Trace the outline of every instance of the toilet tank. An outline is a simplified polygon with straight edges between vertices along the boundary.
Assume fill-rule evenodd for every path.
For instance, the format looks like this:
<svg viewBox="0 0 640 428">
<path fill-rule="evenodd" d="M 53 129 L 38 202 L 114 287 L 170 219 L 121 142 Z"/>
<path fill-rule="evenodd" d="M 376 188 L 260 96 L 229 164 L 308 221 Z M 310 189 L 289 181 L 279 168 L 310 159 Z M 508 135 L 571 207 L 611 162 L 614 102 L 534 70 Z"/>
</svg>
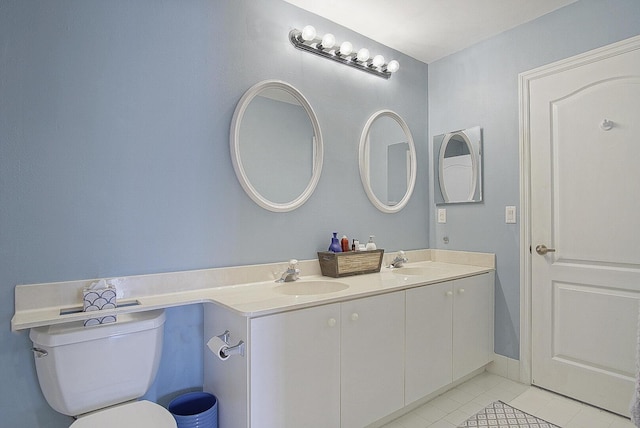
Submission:
<svg viewBox="0 0 640 428">
<path fill-rule="evenodd" d="M 145 394 L 153 382 L 159 366 L 162 348 L 165 317 L 164 309 L 130 314 L 119 314 L 117 323 L 84 327 L 82 321 L 34 328 L 30 332 L 30 337 L 36 349 L 34 353 L 36 370 L 42 392 L 51 407 L 62 414 L 75 416 L 141 397 Z"/>
</svg>

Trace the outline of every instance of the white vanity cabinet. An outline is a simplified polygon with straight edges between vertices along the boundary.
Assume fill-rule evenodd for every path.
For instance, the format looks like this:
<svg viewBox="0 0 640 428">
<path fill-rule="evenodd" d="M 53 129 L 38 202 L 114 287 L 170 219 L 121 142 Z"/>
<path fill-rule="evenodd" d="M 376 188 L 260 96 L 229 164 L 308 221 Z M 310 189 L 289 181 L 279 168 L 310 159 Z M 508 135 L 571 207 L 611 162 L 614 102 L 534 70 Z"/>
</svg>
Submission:
<svg viewBox="0 0 640 428">
<path fill-rule="evenodd" d="M 406 290 L 406 336 L 405 359 L 406 380 L 405 385 L 405 404 L 409 404 L 424 397 L 487 364 L 493 360 L 494 272 L 483 274 L 423 287 Z"/>
<path fill-rule="evenodd" d="M 354 300 L 342 303 L 341 354 L 341 428 L 361 428 L 379 419 L 404 407 L 404 342 L 405 292 L 396 292 L 377 296 Z"/>
<path fill-rule="evenodd" d="M 397 411 L 487 364 L 493 358 L 493 272 L 460 279 L 340 302 L 250 318 L 218 305 L 205 305 L 205 339 L 220 334 L 228 329 L 231 333 L 230 341 L 233 345 L 242 339 L 246 345 L 245 356 L 234 355 L 223 361 L 206 351 L 204 367 L 204 389 L 219 397 L 219 426 L 239 428 L 361 428 Z"/>
<path fill-rule="evenodd" d="M 453 281 L 453 366 L 452 381 L 457 380 L 484 366 L 493 360 L 494 352 L 494 272 L 474 276 Z"/>
<path fill-rule="evenodd" d="M 340 325 L 341 316 L 340 303 L 322 306 L 251 319 L 250 398 L 251 428 L 299 427 L 322 428 L 340 426 Z"/>
<path fill-rule="evenodd" d="M 404 291 L 251 319 L 250 398 L 251 428 L 339 427 L 346 428 L 363 427 L 403 407 L 404 383 L 403 347 L 404 343 Z"/>
<path fill-rule="evenodd" d="M 245 318 L 218 306 L 208 305 L 205 310 L 205 338 L 219 334 L 230 326 L 241 334 L 230 337 L 232 341 L 244 340 L 247 346 L 245 357 L 233 356 L 224 361 L 209 355 L 205 358 L 205 390 L 214 393 L 219 399 L 219 422 L 221 426 L 261 428 L 325 428 L 330 427 L 361 428 L 404 407 L 404 328 L 405 292 L 401 291 L 254 318 Z"/>
<path fill-rule="evenodd" d="M 406 374 L 405 389 L 405 404 L 409 404 L 452 382 L 452 344 L 453 286 L 451 282 L 445 282 L 428 286 L 411 289 L 406 291 L 406 334 L 405 357 Z"/>
</svg>

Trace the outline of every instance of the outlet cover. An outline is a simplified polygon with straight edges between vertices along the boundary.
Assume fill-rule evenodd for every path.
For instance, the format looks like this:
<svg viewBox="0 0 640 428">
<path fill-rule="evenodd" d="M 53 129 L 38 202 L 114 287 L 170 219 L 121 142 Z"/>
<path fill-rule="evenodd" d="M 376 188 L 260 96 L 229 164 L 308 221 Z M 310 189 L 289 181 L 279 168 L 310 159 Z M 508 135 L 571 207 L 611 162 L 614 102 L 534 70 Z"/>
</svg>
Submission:
<svg viewBox="0 0 640 428">
<path fill-rule="evenodd" d="M 506 206 L 505 209 L 505 222 L 508 224 L 515 224 L 516 222 L 516 207 L 514 206 Z"/>
<path fill-rule="evenodd" d="M 437 219 L 438 223 L 446 223 L 446 209 L 444 208 L 439 208 L 437 211 L 438 217 L 437 215 Z"/>
</svg>

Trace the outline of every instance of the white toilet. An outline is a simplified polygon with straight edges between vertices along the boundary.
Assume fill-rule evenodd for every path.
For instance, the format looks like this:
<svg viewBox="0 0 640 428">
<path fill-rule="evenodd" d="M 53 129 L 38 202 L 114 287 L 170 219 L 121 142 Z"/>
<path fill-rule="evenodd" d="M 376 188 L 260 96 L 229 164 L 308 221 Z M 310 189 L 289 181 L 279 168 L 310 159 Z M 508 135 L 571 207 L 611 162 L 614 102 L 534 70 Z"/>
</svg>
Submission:
<svg viewBox="0 0 640 428">
<path fill-rule="evenodd" d="M 30 337 L 33 343 L 36 369 L 41 389 L 49 405 L 59 413 L 79 417 L 70 427 L 77 428 L 127 427 L 146 428 L 175 428 L 177 424 L 169 411 L 157 404 L 147 401 L 133 401 L 145 394 L 153 382 L 159 366 L 162 348 L 165 317 L 163 309 L 131 314 L 119 314 L 117 323 L 84 327 L 82 321 L 30 329 Z"/>
</svg>

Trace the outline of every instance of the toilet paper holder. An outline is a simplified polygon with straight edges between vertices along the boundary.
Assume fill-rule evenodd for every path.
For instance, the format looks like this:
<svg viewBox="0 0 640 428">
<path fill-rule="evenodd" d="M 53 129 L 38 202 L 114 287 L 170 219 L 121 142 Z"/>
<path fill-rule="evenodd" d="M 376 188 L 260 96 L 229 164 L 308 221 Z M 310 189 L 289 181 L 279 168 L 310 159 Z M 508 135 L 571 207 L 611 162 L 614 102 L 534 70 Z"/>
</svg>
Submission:
<svg viewBox="0 0 640 428">
<path fill-rule="evenodd" d="M 225 332 L 217 336 L 219 338 L 229 346 L 227 348 L 220 351 L 222 357 L 228 357 L 232 355 L 238 355 L 245 356 L 245 345 L 244 341 L 240 340 L 235 346 L 231 346 L 229 342 L 230 340 L 230 334 L 229 330 L 225 330 Z"/>
</svg>

